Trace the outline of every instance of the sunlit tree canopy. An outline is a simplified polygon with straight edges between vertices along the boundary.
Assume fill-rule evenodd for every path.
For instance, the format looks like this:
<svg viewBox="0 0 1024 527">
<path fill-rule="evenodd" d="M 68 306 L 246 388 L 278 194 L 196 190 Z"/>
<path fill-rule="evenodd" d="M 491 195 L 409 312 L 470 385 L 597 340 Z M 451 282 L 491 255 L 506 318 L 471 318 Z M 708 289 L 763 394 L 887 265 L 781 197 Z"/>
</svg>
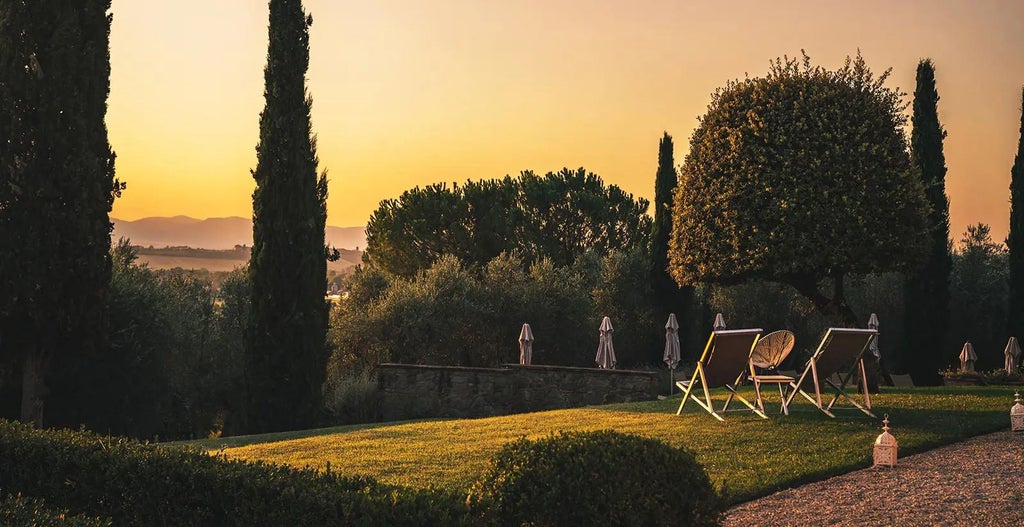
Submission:
<svg viewBox="0 0 1024 527">
<path fill-rule="evenodd" d="M 766 76 L 729 82 L 713 94 L 708 110 L 694 133 L 674 198 L 673 231 L 670 252 L 670 270 L 680 284 L 700 282 L 736 283 L 754 277 L 789 283 L 811 299 L 819 309 L 851 316 L 842 297 L 842 277 L 848 274 L 903 269 L 919 261 L 926 247 L 925 216 L 928 209 L 919 175 L 912 169 L 903 127 L 906 121 L 901 93 L 884 85 L 888 72 L 876 78 L 859 55 L 834 72 L 814 65 L 805 54 L 802 59 L 776 58 Z M 817 285 L 824 278 L 834 279 L 838 289 L 831 299 L 819 293 Z"/>
</svg>

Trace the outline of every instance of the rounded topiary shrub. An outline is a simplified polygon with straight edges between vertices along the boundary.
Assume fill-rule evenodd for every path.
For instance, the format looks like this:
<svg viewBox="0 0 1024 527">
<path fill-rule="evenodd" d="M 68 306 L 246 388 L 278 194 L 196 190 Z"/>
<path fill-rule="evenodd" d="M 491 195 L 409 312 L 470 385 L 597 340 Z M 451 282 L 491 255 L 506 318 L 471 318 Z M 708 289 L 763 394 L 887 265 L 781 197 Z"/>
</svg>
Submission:
<svg viewBox="0 0 1024 527">
<path fill-rule="evenodd" d="M 722 504 L 703 468 L 688 451 L 672 447 L 656 440 L 609 431 L 561 432 L 536 441 L 521 439 L 506 445 L 491 461 L 483 476 L 473 487 L 471 499 L 485 523 L 506 526 L 530 525 L 540 527 L 588 525 L 643 526 L 718 526 L 722 515 Z"/>
</svg>

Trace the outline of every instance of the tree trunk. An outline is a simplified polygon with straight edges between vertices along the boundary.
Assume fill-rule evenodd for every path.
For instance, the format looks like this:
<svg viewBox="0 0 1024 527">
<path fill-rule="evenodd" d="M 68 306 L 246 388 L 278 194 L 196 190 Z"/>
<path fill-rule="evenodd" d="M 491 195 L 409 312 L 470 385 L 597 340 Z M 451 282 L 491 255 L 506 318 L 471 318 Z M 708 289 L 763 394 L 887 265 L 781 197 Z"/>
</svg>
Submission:
<svg viewBox="0 0 1024 527">
<path fill-rule="evenodd" d="M 858 319 L 855 313 L 845 300 L 844 283 L 845 272 L 836 272 L 832 274 L 833 280 L 833 297 L 829 298 L 820 292 L 815 279 L 804 279 L 791 282 L 795 289 L 807 298 L 817 310 L 830 318 L 839 322 L 841 327 L 854 328 L 858 327 Z M 863 356 L 869 393 L 879 393 L 879 386 L 880 365 L 878 360 L 870 351 L 866 351 Z"/>
<path fill-rule="evenodd" d="M 47 360 L 39 350 L 34 350 L 24 357 L 23 365 L 21 419 L 22 423 L 32 423 L 41 428 L 43 422 L 44 401 L 46 396 L 45 375 Z"/>
<path fill-rule="evenodd" d="M 857 316 L 845 301 L 843 282 L 845 273 L 838 273 L 833 275 L 834 289 L 834 295 L 830 299 L 819 290 L 816 279 L 810 278 L 805 278 L 790 281 L 791 285 L 800 293 L 808 299 L 817 310 L 831 319 L 840 323 L 841 327 L 857 327 Z"/>
</svg>

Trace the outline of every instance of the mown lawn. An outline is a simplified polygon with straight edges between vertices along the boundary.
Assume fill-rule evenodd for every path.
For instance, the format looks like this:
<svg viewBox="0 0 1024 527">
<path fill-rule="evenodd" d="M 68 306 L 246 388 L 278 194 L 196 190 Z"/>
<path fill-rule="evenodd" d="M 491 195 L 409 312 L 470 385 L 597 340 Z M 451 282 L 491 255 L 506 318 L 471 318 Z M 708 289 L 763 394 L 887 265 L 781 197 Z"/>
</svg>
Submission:
<svg viewBox="0 0 1024 527">
<path fill-rule="evenodd" d="M 836 420 L 830 419 L 807 402 L 793 401 L 790 417 L 771 414 L 770 420 L 759 419 L 748 412 L 728 414 L 723 424 L 689 402 L 682 416 L 674 415 L 680 396 L 665 400 L 541 412 L 489 418 L 461 420 L 437 420 L 367 425 L 201 441 L 188 443 L 233 458 L 330 469 L 341 474 L 373 476 L 382 482 L 417 487 L 435 487 L 466 491 L 486 466 L 487 460 L 505 443 L 520 437 L 538 438 L 560 430 L 591 430 L 608 429 L 660 439 L 671 445 L 691 449 L 731 504 L 744 501 L 792 486 L 871 465 L 872 440 L 880 433 L 880 417 L 888 412 L 901 457 L 973 436 L 1006 428 L 1014 390 L 1006 387 L 943 387 L 935 388 L 886 388 L 872 399 L 877 421 L 854 410 L 841 412 Z M 778 411 L 777 395 L 768 401 L 770 411 Z"/>
</svg>

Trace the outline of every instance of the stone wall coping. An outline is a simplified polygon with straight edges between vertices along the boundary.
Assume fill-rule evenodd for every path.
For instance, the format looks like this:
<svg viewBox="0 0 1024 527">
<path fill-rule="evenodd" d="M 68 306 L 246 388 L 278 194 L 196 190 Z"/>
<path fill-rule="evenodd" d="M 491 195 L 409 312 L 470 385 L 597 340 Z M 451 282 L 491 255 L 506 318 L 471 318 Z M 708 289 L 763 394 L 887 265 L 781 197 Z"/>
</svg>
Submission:
<svg viewBox="0 0 1024 527">
<path fill-rule="evenodd" d="M 543 371 L 551 371 L 574 372 L 604 375 L 632 375 L 657 376 L 657 372 L 638 370 L 627 370 L 609 369 L 576 367 L 549 365 L 524 365 L 516 363 L 502 364 L 503 368 Z"/>
<path fill-rule="evenodd" d="M 516 363 L 503 364 L 498 368 L 434 365 L 426 365 L 395 363 L 382 363 L 377 367 L 400 369 L 437 370 L 476 372 L 488 372 L 492 373 L 509 372 L 516 370 L 572 372 L 603 375 L 630 375 L 657 376 L 658 372 L 638 370 L 626 370 L 591 368 L 550 365 L 524 365 Z"/>
<path fill-rule="evenodd" d="M 382 363 L 377 366 L 380 368 L 405 369 L 426 370 L 442 370 L 455 371 L 478 372 L 501 373 L 506 373 L 510 371 L 506 368 L 496 368 L 476 367 L 456 366 L 434 365 L 405 364 L 401 363 Z"/>
</svg>

